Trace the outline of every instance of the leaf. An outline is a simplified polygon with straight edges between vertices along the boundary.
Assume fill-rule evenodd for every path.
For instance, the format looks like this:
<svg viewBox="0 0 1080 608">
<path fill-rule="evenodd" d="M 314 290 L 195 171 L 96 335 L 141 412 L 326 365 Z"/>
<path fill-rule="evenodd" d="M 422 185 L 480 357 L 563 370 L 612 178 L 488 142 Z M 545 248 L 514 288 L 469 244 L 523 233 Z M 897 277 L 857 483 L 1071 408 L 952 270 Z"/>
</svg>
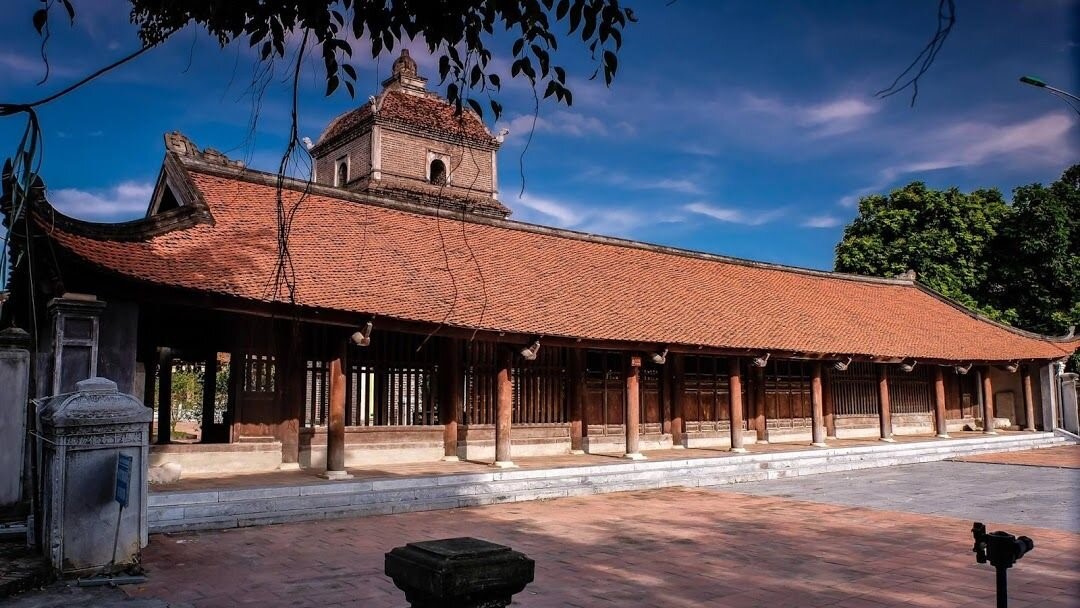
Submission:
<svg viewBox="0 0 1080 608">
<path fill-rule="evenodd" d="M 489 82 L 497 89 L 501 89 L 501 81 L 500 77 L 496 74 L 490 74 L 488 77 Z"/>
<path fill-rule="evenodd" d="M 512 55 L 515 56 L 519 55 L 522 51 L 524 47 L 525 42 L 525 38 L 519 38 L 514 44 L 512 50 Z"/>
<path fill-rule="evenodd" d="M 466 100 L 468 104 L 473 111 L 482 118 L 483 116 L 483 111 L 481 105 L 474 99 L 470 98 Z"/>
<path fill-rule="evenodd" d="M 561 0 L 556 8 L 556 20 L 561 21 L 566 15 L 569 9 L 570 4 L 569 0 Z"/>
<path fill-rule="evenodd" d="M 502 111 L 502 105 L 495 100 L 493 98 L 490 102 L 494 117 L 497 121 L 501 117 Z"/>
<path fill-rule="evenodd" d="M 350 82 L 346 81 L 345 86 L 347 90 L 350 97 L 351 98 L 355 98 L 355 92 L 354 85 Z"/>
<path fill-rule="evenodd" d="M 336 90 L 340 83 L 339 79 L 337 75 L 330 75 L 327 80 L 327 89 L 325 95 L 329 96 Z"/>
<path fill-rule="evenodd" d="M 355 68 L 349 64 L 342 64 L 341 68 L 351 80 L 355 81 L 357 78 L 357 74 Z"/>
<path fill-rule="evenodd" d="M 70 0 L 61 0 L 64 7 L 68 14 L 71 24 L 74 24 L 75 18 L 75 10 Z"/>
<path fill-rule="evenodd" d="M 33 13 L 33 24 L 39 35 L 43 33 L 43 30 L 47 23 L 48 17 L 47 9 L 39 9 Z"/>
<path fill-rule="evenodd" d="M 557 92 L 558 88 L 558 84 L 554 81 L 548 81 L 546 89 L 543 95 L 545 99 L 551 96 Z"/>
</svg>

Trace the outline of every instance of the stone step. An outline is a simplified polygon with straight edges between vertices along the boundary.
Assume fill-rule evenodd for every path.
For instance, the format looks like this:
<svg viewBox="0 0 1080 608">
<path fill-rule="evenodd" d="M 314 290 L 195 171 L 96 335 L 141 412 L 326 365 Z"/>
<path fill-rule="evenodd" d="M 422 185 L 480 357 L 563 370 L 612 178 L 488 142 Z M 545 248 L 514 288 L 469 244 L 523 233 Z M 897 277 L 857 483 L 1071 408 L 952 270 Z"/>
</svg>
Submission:
<svg viewBox="0 0 1080 608">
<path fill-rule="evenodd" d="M 429 510 L 675 486 L 698 487 L 933 461 L 980 453 L 1036 449 L 1066 443 L 1063 438 L 1047 433 L 936 441 L 912 442 L 843 448 L 813 448 L 799 451 L 688 459 L 644 461 L 550 469 L 509 470 L 467 474 L 368 480 L 227 490 L 154 492 L 148 496 L 150 532 L 228 528 L 330 518 Z"/>
</svg>

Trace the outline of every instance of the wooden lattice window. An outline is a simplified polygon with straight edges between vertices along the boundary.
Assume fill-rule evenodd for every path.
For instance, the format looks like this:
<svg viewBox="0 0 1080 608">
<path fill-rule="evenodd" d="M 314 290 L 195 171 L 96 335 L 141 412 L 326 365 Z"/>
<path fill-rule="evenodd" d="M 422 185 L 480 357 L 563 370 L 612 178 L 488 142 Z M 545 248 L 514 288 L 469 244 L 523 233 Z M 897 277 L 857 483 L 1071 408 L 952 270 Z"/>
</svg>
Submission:
<svg viewBox="0 0 1080 608">
<path fill-rule="evenodd" d="M 770 428 L 786 428 L 807 427 L 811 426 L 811 383 L 810 364 L 806 362 L 778 360 L 774 359 L 769 362 L 765 376 L 765 402 L 767 423 Z"/>
<path fill-rule="evenodd" d="M 728 362 L 726 358 L 703 356 L 685 356 L 684 361 L 684 379 L 683 412 L 687 432 L 726 430 L 730 428 L 729 413 L 730 389 L 729 385 Z"/>
<path fill-rule="evenodd" d="M 878 382 L 875 368 L 873 363 L 865 362 L 850 363 L 846 371 L 833 370 L 830 376 L 834 415 L 841 417 L 877 416 L 879 408 Z"/>
<path fill-rule="evenodd" d="M 903 372 L 898 369 L 890 370 L 889 379 L 889 388 L 891 412 L 897 414 L 927 414 L 933 411 L 934 401 L 932 371 L 931 367 L 917 365 L 912 372 Z"/>
</svg>

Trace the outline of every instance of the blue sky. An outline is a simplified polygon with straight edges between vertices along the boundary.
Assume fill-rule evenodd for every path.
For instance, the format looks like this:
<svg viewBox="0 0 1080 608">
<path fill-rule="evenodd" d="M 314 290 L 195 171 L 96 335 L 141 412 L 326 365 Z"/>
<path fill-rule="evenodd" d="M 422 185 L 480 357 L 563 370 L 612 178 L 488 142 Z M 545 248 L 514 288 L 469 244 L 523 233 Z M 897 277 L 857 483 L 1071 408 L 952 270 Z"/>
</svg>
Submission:
<svg viewBox="0 0 1080 608">
<path fill-rule="evenodd" d="M 1064 89 L 1080 90 L 1080 31 L 1080 2 L 958 0 L 958 23 L 923 85 L 914 109 L 904 94 L 884 100 L 873 98 L 914 56 L 933 32 L 937 1 L 873 2 L 736 2 L 647 0 L 632 3 L 641 18 L 626 34 L 618 78 L 610 89 L 586 79 L 593 70 L 579 44 L 564 43 L 560 59 L 569 69 L 576 100 L 572 108 L 542 102 L 533 140 L 521 161 L 532 119 L 533 95 L 522 83 L 507 84 L 500 96 L 510 134 L 500 154 L 500 190 L 516 219 L 798 266 L 831 268 L 834 248 L 862 193 L 884 192 L 914 180 L 967 189 L 994 185 L 1007 193 L 1017 184 L 1054 181 L 1069 164 L 1080 161 L 1080 120 L 1064 104 L 1044 92 L 1017 83 L 1018 76 L 1032 73 Z M 122 69 L 41 110 L 45 139 L 43 174 L 53 202 L 72 215 L 101 222 L 141 216 L 163 155 L 162 133 L 179 129 L 201 146 L 212 146 L 257 168 L 275 171 L 288 131 L 289 92 L 280 75 L 266 88 L 253 132 L 251 96 L 245 90 L 254 65 L 254 53 L 237 45 L 224 50 L 191 28 Z M 10 10 L 0 28 L 0 101 L 19 102 L 40 97 L 138 47 L 124 1 L 82 0 L 74 30 L 56 17 L 49 49 L 53 73 L 44 85 L 35 85 L 44 72 L 30 18 L 38 3 L 25 1 Z M 307 70 L 301 87 L 300 133 L 315 139 L 330 118 L 363 102 L 388 74 L 393 56 L 361 64 L 357 101 L 341 93 L 325 99 L 315 69 Z M 0 155 L 10 155 L 22 129 L 19 119 L 0 119 Z M 424 73 L 435 77 L 434 61 L 412 46 Z M 526 179 L 525 198 L 519 198 L 522 169 Z"/>
</svg>

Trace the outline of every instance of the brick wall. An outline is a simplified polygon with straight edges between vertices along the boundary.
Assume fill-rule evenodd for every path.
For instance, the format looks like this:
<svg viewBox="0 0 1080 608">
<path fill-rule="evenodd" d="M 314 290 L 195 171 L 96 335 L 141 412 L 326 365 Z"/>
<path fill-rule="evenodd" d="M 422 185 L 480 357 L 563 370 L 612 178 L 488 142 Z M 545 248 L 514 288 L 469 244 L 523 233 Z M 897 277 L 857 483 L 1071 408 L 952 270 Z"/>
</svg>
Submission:
<svg viewBox="0 0 1080 608">
<path fill-rule="evenodd" d="M 451 185 L 460 188 L 469 188 L 472 192 L 490 194 L 493 190 L 491 152 L 487 150 L 479 150 L 390 130 L 387 126 L 382 128 L 381 169 L 385 178 L 396 177 L 398 182 L 410 178 L 427 183 L 428 152 L 450 156 L 449 168 Z"/>
<path fill-rule="evenodd" d="M 370 133 L 365 133 L 328 152 L 316 161 L 316 183 L 323 185 L 333 186 L 336 169 L 337 161 L 344 156 L 348 156 L 350 164 L 349 178 L 351 182 L 365 177 L 371 172 L 371 144 Z"/>
</svg>

